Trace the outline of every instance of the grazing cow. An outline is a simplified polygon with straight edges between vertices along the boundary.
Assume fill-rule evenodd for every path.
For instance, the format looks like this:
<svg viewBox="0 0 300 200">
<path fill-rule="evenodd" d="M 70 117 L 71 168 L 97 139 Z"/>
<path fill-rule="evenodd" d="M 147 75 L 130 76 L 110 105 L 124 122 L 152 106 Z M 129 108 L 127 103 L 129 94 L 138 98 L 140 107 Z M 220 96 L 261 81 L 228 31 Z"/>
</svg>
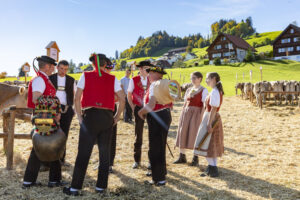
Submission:
<svg viewBox="0 0 300 200">
<path fill-rule="evenodd" d="M 271 83 L 272 91 L 277 92 L 283 92 L 283 82 L 279 81 L 272 81 Z M 282 104 L 282 95 L 280 94 L 274 94 L 274 98 L 276 106 L 277 105 Z"/>
<path fill-rule="evenodd" d="M 258 106 L 261 99 L 260 98 L 261 96 L 263 99 L 263 103 L 265 103 L 265 94 L 262 94 L 260 97 L 260 93 L 265 91 L 265 86 L 263 82 L 259 82 L 255 83 L 253 88 L 253 92 L 256 98 L 256 102 Z"/>
<path fill-rule="evenodd" d="M 297 102 L 299 98 L 299 97 L 300 89 L 300 82 L 296 82 L 296 86 L 295 91 L 298 92 L 299 92 L 297 95 L 295 95 Z"/>
<path fill-rule="evenodd" d="M 247 99 L 251 97 L 253 88 L 253 84 L 249 82 L 248 82 L 244 84 L 244 91 L 245 99 Z"/>
<path fill-rule="evenodd" d="M 1 92 L 0 99 L 0 114 L 2 113 L 5 108 L 9 107 L 14 105 L 19 108 L 26 108 L 27 106 L 27 98 L 28 92 L 26 88 L 24 87 L 15 86 L 9 85 L 2 83 L 0 83 L 0 94 Z"/>
<path fill-rule="evenodd" d="M 241 91 L 242 97 L 243 98 L 244 87 L 245 83 L 237 83 L 235 87 L 236 95 L 238 94 L 238 89 Z"/>
<path fill-rule="evenodd" d="M 295 92 L 296 88 L 296 83 L 298 82 L 294 81 L 285 81 L 284 84 L 284 91 L 287 92 Z M 294 104 L 295 95 L 293 94 L 287 94 L 285 95 L 286 105 L 287 105 L 289 101 L 290 105 L 292 105 Z"/>
</svg>

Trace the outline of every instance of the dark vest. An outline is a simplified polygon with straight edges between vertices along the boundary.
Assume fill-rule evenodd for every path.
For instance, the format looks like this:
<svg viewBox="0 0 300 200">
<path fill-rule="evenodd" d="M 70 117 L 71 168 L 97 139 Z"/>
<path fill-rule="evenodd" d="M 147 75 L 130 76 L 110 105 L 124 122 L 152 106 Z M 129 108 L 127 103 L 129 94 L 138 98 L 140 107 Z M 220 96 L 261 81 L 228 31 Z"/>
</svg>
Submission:
<svg viewBox="0 0 300 200">
<path fill-rule="evenodd" d="M 72 106 L 73 106 L 74 100 L 74 83 L 75 79 L 68 75 L 66 75 L 66 79 L 65 90 L 67 98 L 67 105 Z M 58 77 L 57 79 L 58 74 L 56 73 L 50 76 L 49 77 L 49 78 L 55 87 L 57 91 L 58 86 L 57 81 Z"/>
</svg>

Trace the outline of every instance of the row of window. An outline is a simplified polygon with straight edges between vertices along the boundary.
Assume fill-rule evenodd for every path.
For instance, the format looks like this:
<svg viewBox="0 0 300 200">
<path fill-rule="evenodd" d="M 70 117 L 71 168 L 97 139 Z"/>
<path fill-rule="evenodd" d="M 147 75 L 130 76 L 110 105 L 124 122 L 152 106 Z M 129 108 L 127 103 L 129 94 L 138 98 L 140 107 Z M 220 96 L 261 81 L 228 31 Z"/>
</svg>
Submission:
<svg viewBox="0 0 300 200">
<path fill-rule="evenodd" d="M 278 49 L 278 53 L 290 52 L 294 51 L 294 47 L 287 47 L 285 48 L 280 48 Z M 296 49 L 296 51 L 300 51 L 300 46 L 297 46 Z"/>
<path fill-rule="evenodd" d="M 235 54 L 234 50 L 233 52 L 225 52 L 223 53 L 223 57 L 229 57 L 231 55 L 235 55 Z M 213 55 L 212 53 L 212 58 L 221 57 L 222 57 L 222 53 L 214 53 Z"/>
<path fill-rule="evenodd" d="M 291 42 L 291 38 L 284 38 L 286 39 L 282 39 L 281 42 L 282 44 L 289 43 Z M 300 41 L 300 37 L 296 37 L 292 40 L 295 42 L 299 42 Z"/>
<path fill-rule="evenodd" d="M 232 43 L 227 44 L 229 43 L 225 44 L 225 48 L 233 49 Z M 221 45 L 217 45 L 213 48 L 216 50 L 222 49 L 222 45 L 220 44 Z"/>
</svg>

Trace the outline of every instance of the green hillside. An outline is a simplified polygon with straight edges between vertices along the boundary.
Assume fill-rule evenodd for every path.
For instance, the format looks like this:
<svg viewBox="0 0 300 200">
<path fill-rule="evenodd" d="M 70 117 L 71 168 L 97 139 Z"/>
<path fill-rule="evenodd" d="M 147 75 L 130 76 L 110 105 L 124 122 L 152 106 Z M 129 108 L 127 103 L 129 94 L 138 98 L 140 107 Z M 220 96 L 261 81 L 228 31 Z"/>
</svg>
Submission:
<svg viewBox="0 0 300 200">
<path fill-rule="evenodd" d="M 280 35 L 281 31 L 272 31 L 274 32 L 269 32 L 261 33 L 256 36 L 255 34 L 249 37 L 250 38 L 246 40 L 249 44 L 253 46 L 253 43 L 260 44 L 261 44 L 268 38 L 272 41 L 273 41 Z"/>
</svg>

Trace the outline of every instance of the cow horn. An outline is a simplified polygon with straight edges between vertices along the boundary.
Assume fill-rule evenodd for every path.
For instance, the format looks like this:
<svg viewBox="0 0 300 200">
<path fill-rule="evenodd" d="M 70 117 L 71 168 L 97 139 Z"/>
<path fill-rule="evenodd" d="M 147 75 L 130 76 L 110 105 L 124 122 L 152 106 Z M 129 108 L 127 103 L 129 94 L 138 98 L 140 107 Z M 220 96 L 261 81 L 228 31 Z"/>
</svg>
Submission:
<svg viewBox="0 0 300 200">
<path fill-rule="evenodd" d="M 19 94 L 22 95 L 24 94 L 26 89 L 24 88 L 26 87 L 20 87 L 19 90 Z"/>
</svg>

